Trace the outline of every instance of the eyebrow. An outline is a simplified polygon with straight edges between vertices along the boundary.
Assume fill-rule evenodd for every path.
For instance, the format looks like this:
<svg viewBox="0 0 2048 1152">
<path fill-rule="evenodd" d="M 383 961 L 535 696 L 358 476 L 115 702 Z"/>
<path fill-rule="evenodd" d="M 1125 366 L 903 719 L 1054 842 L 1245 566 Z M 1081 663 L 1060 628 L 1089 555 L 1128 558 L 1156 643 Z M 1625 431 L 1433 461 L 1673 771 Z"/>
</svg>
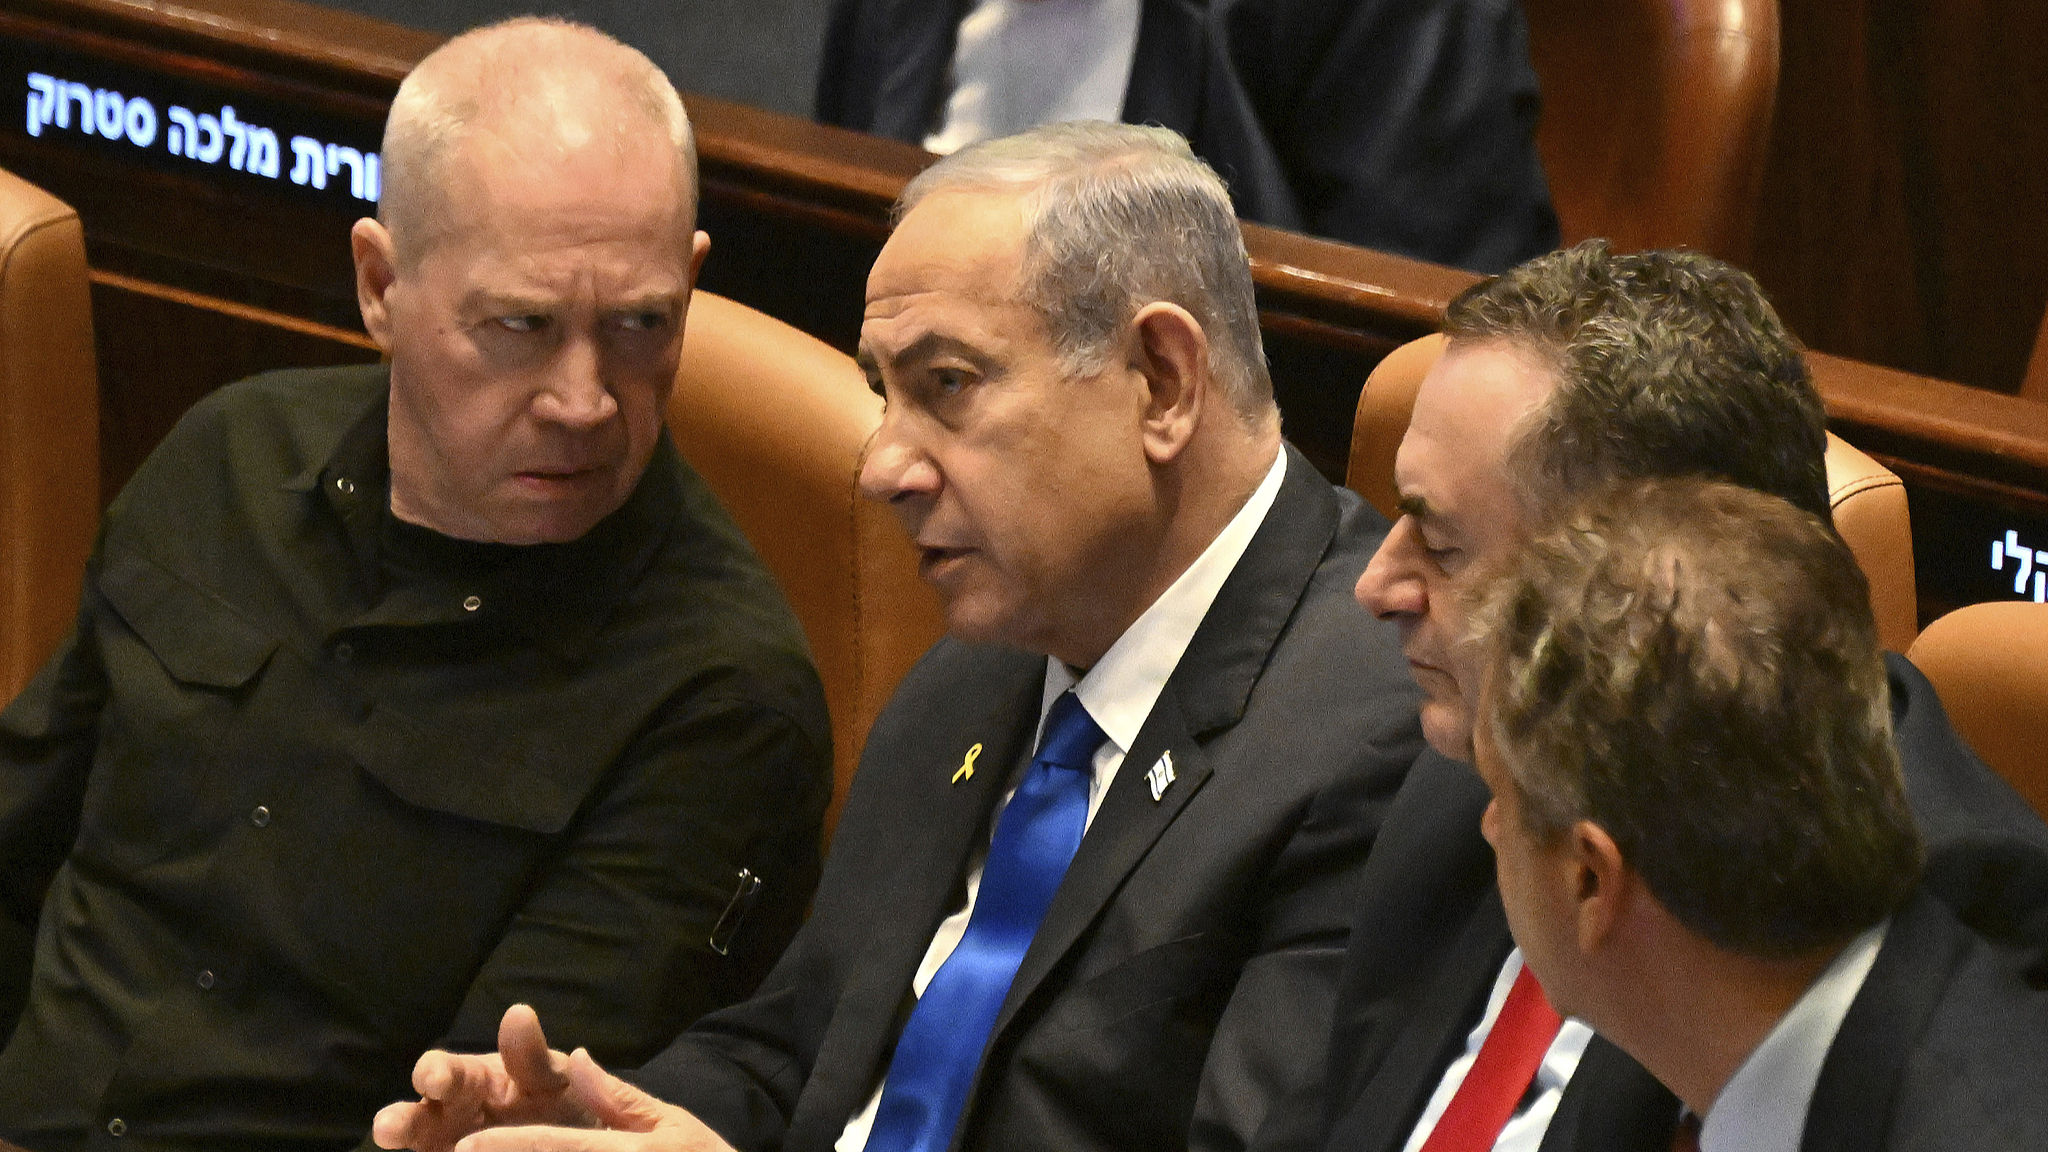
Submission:
<svg viewBox="0 0 2048 1152">
<path fill-rule="evenodd" d="M 980 368 L 986 368 L 988 360 L 984 353 L 958 338 L 927 331 L 888 358 L 889 362 L 898 365 L 928 360 L 949 352 L 968 360 Z M 881 362 L 864 343 L 856 351 L 855 360 L 860 369 L 869 379 L 871 386 L 879 390 L 880 384 Z"/>
<path fill-rule="evenodd" d="M 1425 498 L 1418 495 L 1404 494 L 1399 497 L 1396 506 L 1398 512 L 1419 520 L 1439 518 L 1440 513 Z"/>
</svg>

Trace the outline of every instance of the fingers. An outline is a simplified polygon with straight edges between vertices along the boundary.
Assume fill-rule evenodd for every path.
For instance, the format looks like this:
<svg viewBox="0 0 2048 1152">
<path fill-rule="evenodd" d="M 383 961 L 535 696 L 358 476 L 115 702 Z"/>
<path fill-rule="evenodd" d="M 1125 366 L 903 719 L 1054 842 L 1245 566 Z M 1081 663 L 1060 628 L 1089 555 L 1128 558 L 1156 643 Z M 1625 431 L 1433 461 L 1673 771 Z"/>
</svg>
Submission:
<svg viewBox="0 0 2048 1152">
<path fill-rule="evenodd" d="M 566 1076 L 567 1058 L 549 1049 L 537 1015 L 529 1005 L 515 1003 L 505 1011 L 498 1034 L 498 1047 L 505 1069 L 523 1092 L 533 1095 L 547 1095 L 562 1092 L 568 1084 Z"/>
<path fill-rule="evenodd" d="M 428 1100 L 450 1100 L 473 1096 L 481 1098 L 491 1093 L 502 1078 L 501 1065 L 496 1056 L 459 1055 L 438 1050 L 429 1050 L 416 1062 L 412 1082 L 415 1091 Z"/>
<path fill-rule="evenodd" d="M 389 1149 L 411 1149 L 415 1152 L 447 1152 L 456 1140 L 480 1126 L 475 1115 L 457 1116 L 438 1103 L 423 1102 L 418 1104 L 402 1103 L 390 1105 L 379 1111 L 373 1119 L 372 1136 L 378 1147 Z"/>
<path fill-rule="evenodd" d="M 415 1115 L 420 1109 L 420 1105 L 409 1103 L 395 1103 L 382 1109 L 373 1117 L 372 1136 L 377 1146 L 384 1149 L 405 1149 L 414 1147 L 412 1138 Z"/>
<path fill-rule="evenodd" d="M 665 1126 L 652 1132 L 631 1132 L 545 1127 L 511 1127 L 497 1128 L 468 1137 L 455 1147 L 454 1152 L 732 1152 L 728 1146 L 700 1126 L 702 1137 L 680 1129 Z"/>
<path fill-rule="evenodd" d="M 679 1152 L 734 1152 L 727 1143 L 686 1109 L 663 1101 L 605 1072 L 585 1050 L 580 1048 L 570 1057 L 568 1096 L 580 1104 L 598 1126 L 624 1133 L 645 1133 L 661 1138 L 650 1144 L 626 1144 L 619 1147 L 675 1149 Z"/>
<path fill-rule="evenodd" d="M 583 1048 L 578 1048 L 570 1057 L 567 1072 L 567 1097 L 586 1110 L 599 1127 L 630 1132 L 651 1132 L 661 1119 L 661 1109 L 681 1111 L 606 1073 Z"/>
<path fill-rule="evenodd" d="M 500 1127 L 470 1136 L 455 1146 L 454 1152 L 687 1152 L 686 1147 L 663 1142 L 656 1135 L 551 1127 Z"/>
</svg>

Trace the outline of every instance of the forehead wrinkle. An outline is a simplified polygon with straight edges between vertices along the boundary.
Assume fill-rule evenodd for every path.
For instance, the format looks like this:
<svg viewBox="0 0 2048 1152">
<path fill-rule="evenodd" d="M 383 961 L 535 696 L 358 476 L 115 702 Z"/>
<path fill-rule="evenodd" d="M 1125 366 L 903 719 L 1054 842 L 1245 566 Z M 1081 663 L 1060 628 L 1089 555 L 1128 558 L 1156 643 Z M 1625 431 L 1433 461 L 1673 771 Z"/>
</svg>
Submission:
<svg viewBox="0 0 2048 1152">
<path fill-rule="evenodd" d="M 999 360 L 1019 339 L 1018 324 L 1029 323 L 1030 309 L 1011 301 L 1000 307 L 1022 313 L 1014 318 L 944 292 L 923 291 L 914 295 L 927 301 L 920 306 L 908 295 L 871 302 L 870 313 L 863 320 L 858 348 L 874 366 L 896 365 L 931 356 L 940 351 L 951 351 L 984 367 Z M 877 304 L 893 304 L 880 314 L 873 311 Z"/>
</svg>

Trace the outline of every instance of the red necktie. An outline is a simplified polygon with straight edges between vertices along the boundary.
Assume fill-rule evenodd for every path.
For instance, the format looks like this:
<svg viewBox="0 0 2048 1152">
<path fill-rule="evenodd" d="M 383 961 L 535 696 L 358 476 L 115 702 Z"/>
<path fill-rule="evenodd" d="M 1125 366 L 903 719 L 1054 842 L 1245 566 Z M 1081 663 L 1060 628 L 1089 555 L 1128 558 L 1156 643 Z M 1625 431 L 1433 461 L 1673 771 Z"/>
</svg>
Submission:
<svg viewBox="0 0 2048 1152">
<path fill-rule="evenodd" d="M 1474 1062 L 1420 1152 L 1488 1152 L 1528 1088 L 1561 1025 L 1561 1019 L 1548 1003 L 1531 970 L 1524 964 Z"/>
</svg>

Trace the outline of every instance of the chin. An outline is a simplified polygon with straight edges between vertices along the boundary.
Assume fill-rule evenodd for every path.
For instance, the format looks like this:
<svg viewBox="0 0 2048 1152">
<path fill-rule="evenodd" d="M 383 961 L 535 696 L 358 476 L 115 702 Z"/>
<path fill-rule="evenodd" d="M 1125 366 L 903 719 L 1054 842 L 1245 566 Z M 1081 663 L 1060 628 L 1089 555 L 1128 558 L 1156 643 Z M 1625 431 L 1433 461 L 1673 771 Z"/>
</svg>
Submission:
<svg viewBox="0 0 2048 1152">
<path fill-rule="evenodd" d="M 945 601 L 944 610 L 948 634 L 958 640 L 970 643 L 985 644 L 1003 643 L 1005 637 L 1001 628 L 984 612 L 976 610 L 976 606 L 964 603 L 958 599 Z"/>
<path fill-rule="evenodd" d="M 507 517 L 493 527 L 493 540 L 498 543 L 523 546 L 570 543 L 583 537 L 604 517 L 600 516 L 564 514 L 552 516 Z"/>
<path fill-rule="evenodd" d="M 1020 632 L 1018 614 L 988 597 L 965 592 L 950 595 L 940 588 L 948 634 L 955 639 L 968 643 L 998 645 L 1042 651 L 1030 643 Z"/>
<path fill-rule="evenodd" d="M 1426 698 L 1420 709 L 1421 723 L 1425 740 L 1433 750 L 1450 759 L 1469 764 L 1473 762 L 1472 731 L 1471 715 L 1461 702 L 1448 703 Z"/>
</svg>

